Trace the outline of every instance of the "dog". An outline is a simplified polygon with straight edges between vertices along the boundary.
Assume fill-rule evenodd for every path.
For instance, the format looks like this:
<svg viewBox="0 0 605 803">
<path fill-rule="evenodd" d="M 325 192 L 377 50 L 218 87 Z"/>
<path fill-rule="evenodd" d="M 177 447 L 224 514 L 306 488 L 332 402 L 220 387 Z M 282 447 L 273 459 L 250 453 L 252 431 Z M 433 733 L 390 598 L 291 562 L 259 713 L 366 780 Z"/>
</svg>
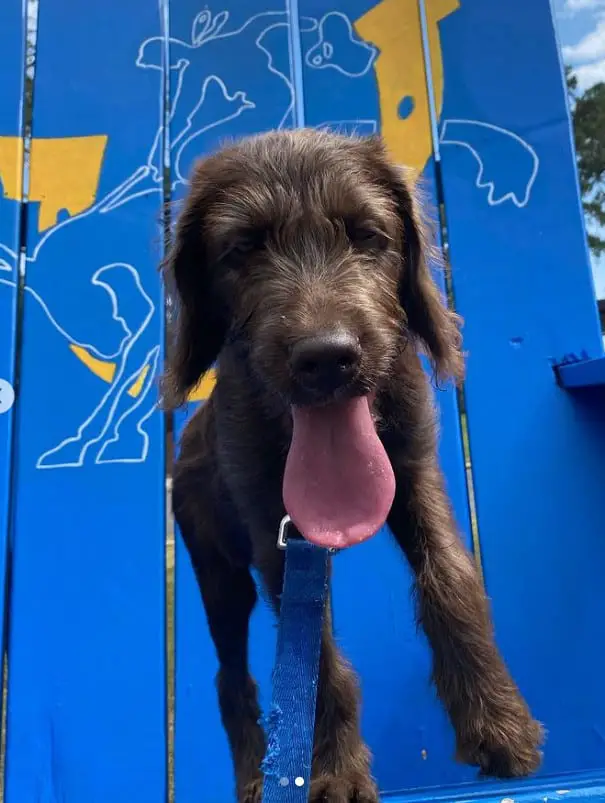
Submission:
<svg viewBox="0 0 605 803">
<path fill-rule="evenodd" d="M 478 766 L 483 774 L 505 778 L 529 775 L 540 765 L 543 730 L 531 714 L 495 645 L 488 602 L 474 563 L 458 535 L 437 458 L 436 418 L 430 380 L 418 353 L 425 350 L 439 379 L 463 377 L 460 320 L 446 305 L 430 271 L 434 248 L 427 233 L 426 212 L 406 171 L 391 163 L 381 138 L 353 138 L 304 129 L 268 133 L 230 145 L 196 164 L 165 263 L 166 279 L 179 301 L 174 346 L 162 381 L 165 404 L 179 407 L 206 371 L 216 363 L 217 382 L 207 403 L 195 412 L 184 431 L 173 480 L 174 513 L 195 570 L 220 666 L 217 678 L 219 706 L 232 753 L 239 802 L 258 803 L 262 794 L 261 762 L 266 748 L 255 684 L 247 666 L 248 621 L 258 597 L 250 569 L 257 568 L 276 613 L 282 590 L 284 555 L 276 546 L 277 529 L 286 512 L 307 540 L 337 550 L 368 538 L 385 522 L 414 572 L 418 617 L 433 654 L 432 679 L 455 732 L 458 760 Z M 334 645 L 328 608 L 323 629 L 310 800 L 375 803 L 379 797 L 370 770 L 370 754 L 360 735 L 357 677 Z"/>
</svg>

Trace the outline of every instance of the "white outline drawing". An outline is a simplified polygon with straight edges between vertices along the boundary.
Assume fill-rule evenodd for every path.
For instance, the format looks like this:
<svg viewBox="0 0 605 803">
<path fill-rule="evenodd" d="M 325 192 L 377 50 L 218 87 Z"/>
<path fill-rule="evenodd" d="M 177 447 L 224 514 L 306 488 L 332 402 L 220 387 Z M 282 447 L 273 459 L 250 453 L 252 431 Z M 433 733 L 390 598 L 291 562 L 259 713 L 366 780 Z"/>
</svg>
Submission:
<svg viewBox="0 0 605 803">
<path fill-rule="evenodd" d="M 52 326 L 72 345 L 85 349 L 96 357 L 107 360 L 116 358 L 121 354 L 125 344 L 133 334 L 129 328 L 125 319 L 118 314 L 118 298 L 112 286 L 106 282 L 99 279 L 102 273 L 112 267 L 116 267 L 118 265 L 108 265 L 96 271 L 91 280 L 91 284 L 101 287 L 106 291 L 110 298 L 112 306 L 112 319 L 118 322 L 125 333 L 119 348 L 113 352 L 103 352 L 91 343 L 79 341 L 67 332 L 55 318 L 43 298 L 33 288 L 26 284 L 24 290 L 36 300 L 44 312 Z M 142 293 L 139 276 L 132 266 L 125 264 L 121 266 L 132 272 L 139 289 Z M 0 284 L 15 288 L 15 281 L 0 278 Z M 34 259 L 26 258 L 26 262 L 34 262 Z M 8 271 L 12 272 L 9 265 L 5 263 Z M 0 269 L 3 269 L 0 262 Z"/>
<path fill-rule="evenodd" d="M 136 423 L 136 430 L 141 435 L 143 442 L 141 453 L 139 457 L 104 457 L 106 449 L 112 445 L 120 443 L 120 429 L 124 421 L 131 415 L 133 411 L 139 408 L 147 398 L 152 387 L 157 371 L 160 353 L 160 346 L 158 345 L 148 353 L 144 365 L 148 366 L 148 374 L 146 378 L 144 387 L 135 403 L 120 416 L 113 429 L 113 436 L 104 442 L 95 459 L 95 463 L 99 464 L 118 463 L 132 463 L 145 461 L 149 450 L 149 434 L 141 427 L 151 416 L 157 408 L 157 403 L 153 401 L 144 414 Z M 126 382 L 127 385 L 131 378 L 133 383 L 138 375 L 136 371 Z"/>
<path fill-rule="evenodd" d="M 140 274 L 134 266 L 126 262 L 109 262 L 96 269 L 89 278 L 90 284 L 106 291 L 111 304 L 111 319 L 117 323 L 123 334 L 115 350 L 101 349 L 95 344 L 76 337 L 61 324 L 45 300 L 32 284 L 35 280 L 36 271 L 47 269 L 38 265 L 48 246 L 65 232 L 68 236 L 73 225 L 77 227 L 94 214 L 111 225 L 111 213 L 118 207 L 153 193 L 161 194 L 161 187 L 155 185 L 138 187 L 149 177 L 149 170 L 143 167 L 136 170 L 116 188 L 84 212 L 61 221 L 44 233 L 26 260 L 27 281 L 24 289 L 40 306 L 52 327 L 70 344 L 85 349 L 93 356 L 105 360 L 115 360 L 116 366 L 114 376 L 101 398 L 73 436 L 65 438 L 57 445 L 45 451 L 37 460 L 36 467 L 42 469 L 76 467 L 83 466 L 87 451 L 104 438 L 111 425 L 120 400 L 147 366 L 147 373 L 141 391 L 122 414 L 114 429 L 118 436 L 122 425 L 133 411 L 139 408 L 148 395 L 153 383 L 158 361 L 159 347 L 156 342 L 146 346 L 145 334 L 158 310 L 143 285 Z M 122 271 L 133 291 L 129 292 L 129 309 L 140 304 L 146 311 L 133 327 L 120 311 L 120 300 L 110 279 L 119 277 L 117 271 Z M 144 462 L 148 452 L 148 435 L 141 427 L 155 409 L 155 400 L 152 409 L 146 410 L 134 427 L 143 444 L 138 455 L 103 462 Z M 7 246 L 0 244 L 0 251 L 7 256 L 0 258 L 0 269 L 12 273 L 10 279 L 0 277 L 0 284 L 15 287 L 14 271 L 18 256 Z"/>
<path fill-rule="evenodd" d="M 490 206 L 497 206 L 509 200 L 518 208 L 523 208 L 529 203 L 531 192 L 539 170 L 539 158 L 535 150 L 522 138 L 510 130 L 491 124 L 475 120 L 447 119 L 442 122 L 440 136 L 440 145 L 453 145 L 465 148 L 472 154 L 478 165 L 478 171 L 475 181 L 475 186 L 479 189 L 488 189 L 487 202 Z M 485 169 L 483 159 L 478 151 L 468 141 L 452 138 L 448 138 L 447 133 L 448 126 L 461 124 L 465 126 L 473 126 L 495 132 L 500 135 L 508 137 L 522 148 L 530 155 L 532 167 L 527 178 L 523 197 L 519 198 L 515 191 L 510 191 L 498 198 L 494 197 L 497 190 L 495 182 L 484 177 Z"/>
<path fill-rule="evenodd" d="M 89 448 L 103 439 L 111 424 L 120 400 L 132 385 L 143 370 L 148 366 L 148 374 L 145 378 L 146 386 L 151 372 L 150 360 L 154 357 L 155 350 L 159 353 L 159 346 L 155 346 L 146 356 L 144 360 L 135 362 L 136 367 L 132 371 L 132 362 L 129 358 L 137 342 L 146 329 L 152 318 L 156 309 L 151 299 L 139 284 L 139 289 L 149 306 L 149 312 L 140 328 L 128 341 L 120 356 L 120 360 L 110 386 L 92 412 L 78 428 L 76 435 L 63 440 L 55 447 L 42 454 L 36 463 L 36 467 L 41 469 L 75 467 L 83 465 L 86 454 Z M 48 462 L 49 458 L 62 453 L 72 445 L 81 444 L 80 450 L 76 457 L 66 462 Z M 87 430 L 100 418 L 104 408 L 109 405 L 109 409 L 99 434 L 85 440 L 83 438 Z M 141 400 L 139 397 L 120 418 L 114 431 L 118 430 L 120 423 L 135 409 L 140 405 Z M 142 459 L 131 459 L 127 462 L 141 462 L 146 458 L 146 450 Z M 139 279 L 138 274 L 130 267 L 122 263 L 121 267 L 131 268 Z M 121 266 L 116 264 L 100 270 Z M 157 365 L 157 353 L 154 364 Z M 103 452 L 105 444 L 100 448 Z"/>
<path fill-rule="evenodd" d="M 286 86 L 290 99 L 275 127 L 279 129 L 284 127 L 290 118 L 294 104 L 294 90 L 290 77 L 275 67 L 273 55 L 269 49 L 263 45 L 263 40 L 269 32 L 281 28 L 288 31 L 288 12 L 269 11 L 256 14 L 246 20 L 238 29 L 223 32 L 230 16 L 228 11 L 222 11 L 213 17 L 210 11 L 204 9 L 193 20 L 190 43 L 174 37 L 169 38 L 169 51 L 177 60 L 169 65 L 169 70 L 177 72 L 172 102 L 168 117 L 171 128 L 179 131 L 175 138 L 176 142 L 187 127 L 187 122 L 177 122 L 177 113 L 182 107 L 181 99 L 188 71 L 191 81 L 201 81 L 202 89 L 210 77 L 225 85 L 224 80 L 214 73 L 205 76 L 197 70 L 190 70 L 198 51 L 209 44 L 249 33 L 253 28 L 254 46 L 263 54 L 268 72 L 274 75 Z M 144 69 L 163 70 L 162 57 L 164 42 L 163 36 L 152 36 L 141 43 L 136 61 L 137 66 Z M 305 17 L 301 21 L 301 32 L 315 31 L 319 24 L 314 20 Z M 160 145 L 162 132 L 158 130 L 150 153 L 148 165 L 156 161 L 154 156 Z M 239 89 L 234 94 L 243 96 L 249 109 L 257 107 L 254 97 L 249 97 L 247 92 Z M 184 109 L 185 121 L 193 116 L 193 110 Z M 155 51 L 155 58 L 150 58 L 148 54 L 151 50 Z"/>
<path fill-rule="evenodd" d="M 341 133 L 348 133 L 361 136 L 367 136 L 378 133 L 379 128 L 379 124 L 377 120 L 373 119 L 344 119 L 338 120 L 324 121 L 314 126 L 314 128 L 321 131 Z"/>
<path fill-rule="evenodd" d="M 13 269 L 10 264 L 15 264 L 15 256 L 12 250 L 11 250 L 6 246 L 0 243 L 0 271 L 8 272 L 12 274 Z M 9 264 L 9 261 L 3 257 L 1 252 L 3 252 L 9 256 L 11 260 Z"/>
<path fill-rule="evenodd" d="M 150 438 L 145 426 L 158 406 L 154 389 L 161 351 L 157 342 L 158 312 L 137 268 L 127 259 L 120 260 L 120 248 L 94 270 L 79 272 L 78 279 L 105 292 L 111 304 L 108 318 L 114 325 L 111 345 L 88 342 L 71 331 L 37 287 L 36 272 L 50 270 L 43 260 L 50 243 L 64 236 L 71 237 L 94 214 L 99 226 L 109 226 L 110 235 L 120 223 L 113 213 L 127 205 L 162 191 L 164 123 L 160 115 L 147 155 L 126 179 L 83 213 L 63 219 L 43 234 L 26 261 L 27 279 L 25 291 L 39 304 L 52 327 L 71 345 L 82 348 L 95 358 L 114 361 L 114 374 L 92 410 L 74 433 L 40 455 L 35 466 L 40 469 L 80 467 L 94 454 L 94 464 L 143 463 L 149 454 Z M 203 152 L 208 144 L 194 142 L 208 132 L 244 115 L 251 131 L 266 128 L 269 121 L 278 129 L 290 123 L 295 100 L 288 38 L 289 11 L 269 11 L 255 14 L 234 30 L 228 30 L 230 15 L 225 9 L 216 14 L 205 8 L 192 20 L 190 41 L 169 38 L 171 63 L 167 65 L 172 81 L 172 99 L 168 115 L 173 190 L 183 187 L 194 152 Z M 475 186 L 488 189 L 488 204 L 495 206 L 509 199 L 519 207 L 526 205 L 538 170 L 538 157 L 530 146 L 511 131 L 475 121 L 447 120 L 442 122 L 441 143 L 469 148 L 480 168 Z M 340 12 L 328 12 L 318 19 L 303 16 L 300 21 L 304 68 L 320 73 L 328 68 L 354 80 L 371 72 L 379 55 L 376 47 L 356 36 L 351 20 Z M 482 157 L 469 142 L 446 138 L 448 122 L 481 126 L 510 137 L 532 155 L 534 167 L 522 200 L 512 191 L 497 199 L 495 183 L 485 179 Z M 156 35 L 143 40 L 134 59 L 138 68 L 164 70 L 165 37 Z M 248 48 L 260 58 L 257 72 L 246 67 L 228 78 L 216 65 L 232 66 L 231 52 L 241 52 L 235 37 L 243 37 Z M 326 120 L 314 126 L 321 130 L 374 133 L 380 128 L 377 119 Z M 18 262 L 17 255 L 0 243 L 0 285 L 15 286 Z M 254 114 L 267 112 L 267 97 L 270 101 L 271 120 L 256 124 Z M 141 388 L 134 399 L 127 393 L 146 369 Z M 274 40 L 276 30 L 286 33 L 282 47 Z M 163 108 L 163 83 L 159 83 L 158 110 Z M 121 304 L 120 294 L 125 280 L 128 287 Z M 74 292 L 66 303 L 77 303 L 78 293 Z M 59 243 L 59 254 L 72 252 Z M 207 63 L 215 65 L 212 73 L 204 68 Z M 171 298 L 164 301 L 170 313 Z M 222 42 L 217 54 L 211 49 Z M 338 45 L 344 43 L 341 59 Z M 157 282 L 154 270 L 148 275 Z M 349 68 L 358 62 L 359 69 Z"/>
<path fill-rule="evenodd" d="M 181 172 L 181 162 L 185 149 L 198 137 L 210 130 L 234 119 L 247 110 L 256 108 L 255 104 L 248 100 L 244 92 L 239 91 L 229 96 L 227 88 L 222 80 L 217 75 L 209 75 L 203 83 L 199 101 L 187 116 L 187 124 L 171 142 L 171 151 L 175 154 L 172 162 L 174 175 L 178 178 L 172 183 L 173 191 L 178 183 L 187 184 L 187 179 Z M 238 108 L 233 113 L 212 122 L 201 128 L 194 129 L 190 136 L 185 136 L 193 127 L 193 119 L 205 102 L 208 88 L 217 85 L 225 101 L 229 104 L 238 104 Z"/>
<path fill-rule="evenodd" d="M 171 148 L 179 142 L 196 111 L 184 109 L 181 102 L 185 81 L 200 82 L 202 95 L 209 77 L 221 83 L 227 100 L 242 98 L 245 108 L 240 111 L 258 109 L 259 98 L 254 98 L 254 88 L 239 87 L 231 97 L 227 93 L 224 77 L 216 73 L 206 74 L 194 64 L 200 50 L 212 44 L 242 36 L 254 36 L 253 46 L 262 53 L 265 69 L 286 87 L 289 101 L 272 127 L 279 129 L 290 123 L 295 100 L 294 89 L 291 78 L 292 64 L 288 75 L 276 66 L 273 52 L 266 42 L 268 34 L 282 28 L 287 34 L 289 23 L 289 11 L 268 11 L 255 14 L 234 30 L 226 30 L 231 15 L 225 9 L 214 16 L 207 9 L 198 13 L 193 21 L 190 41 L 170 37 L 169 44 L 171 56 L 170 71 L 175 71 L 173 99 L 168 118 L 172 129 L 179 132 L 174 139 Z M 314 36 L 315 41 L 306 43 L 304 60 L 307 67 L 315 70 L 331 67 L 349 78 L 363 77 L 372 69 L 378 54 L 377 48 L 360 39 L 355 33 L 351 21 L 342 12 L 329 12 L 320 19 L 301 17 L 299 30 L 305 37 Z M 335 51 L 334 44 L 324 38 L 325 28 L 337 20 L 344 28 L 348 45 L 367 54 L 360 69 L 353 72 L 334 59 Z M 135 64 L 142 69 L 162 70 L 163 37 L 155 36 L 142 41 Z M 159 172 L 151 166 L 157 162 L 154 155 L 160 146 L 162 132 L 158 131 L 149 156 L 148 167 L 156 172 L 154 179 L 159 182 Z M 328 49 L 330 63 L 314 64 L 309 54 L 324 47 Z M 206 62 L 214 63 L 209 53 Z M 285 49 L 291 62 L 290 48 Z"/>
<path fill-rule="evenodd" d="M 318 22 L 319 41 L 306 52 L 305 59 L 306 65 L 313 69 L 333 69 L 350 78 L 362 77 L 372 68 L 378 55 L 378 49 L 373 45 L 360 39 L 355 32 L 349 18 L 343 12 L 328 12 Z M 361 70 L 354 72 L 347 70 L 337 62 L 333 62 L 334 48 L 332 43 L 325 35 L 326 30 L 336 19 L 343 21 L 346 28 L 349 41 L 356 46 L 362 46 L 368 53 L 366 64 Z"/>
</svg>

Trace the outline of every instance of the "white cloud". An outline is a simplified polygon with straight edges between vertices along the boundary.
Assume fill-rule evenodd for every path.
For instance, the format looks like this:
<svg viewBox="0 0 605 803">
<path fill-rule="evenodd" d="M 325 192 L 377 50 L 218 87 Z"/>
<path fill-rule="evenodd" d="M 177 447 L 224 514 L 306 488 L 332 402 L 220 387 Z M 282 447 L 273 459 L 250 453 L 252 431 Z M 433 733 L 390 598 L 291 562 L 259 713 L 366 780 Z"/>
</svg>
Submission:
<svg viewBox="0 0 605 803">
<path fill-rule="evenodd" d="M 605 57 L 603 59 L 577 67 L 574 71 L 578 81 L 578 88 L 583 91 L 599 82 L 605 82 Z"/>
<path fill-rule="evenodd" d="M 572 13 L 580 11 L 600 8 L 604 6 L 605 4 L 604 0 L 567 0 L 565 6 L 565 10 Z"/>
<path fill-rule="evenodd" d="M 599 299 L 605 299 L 605 258 L 602 256 L 596 257 L 591 254 L 591 264 L 596 297 Z M 605 233 L 604 230 L 599 230 L 598 233 L 602 238 Z"/>
<path fill-rule="evenodd" d="M 583 63 L 590 62 L 605 58 L 605 17 L 601 17 L 598 21 L 595 28 L 574 45 L 567 46 L 563 48 L 563 55 L 566 61 L 574 63 Z"/>
</svg>

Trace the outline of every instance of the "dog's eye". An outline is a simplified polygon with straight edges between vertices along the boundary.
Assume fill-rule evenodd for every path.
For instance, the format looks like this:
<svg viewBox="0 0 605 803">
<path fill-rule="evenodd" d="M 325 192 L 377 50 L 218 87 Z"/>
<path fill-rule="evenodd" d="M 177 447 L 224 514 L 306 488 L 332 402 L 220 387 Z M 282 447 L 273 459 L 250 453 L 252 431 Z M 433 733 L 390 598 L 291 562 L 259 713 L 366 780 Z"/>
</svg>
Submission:
<svg viewBox="0 0 605 803">
<path fill-rule="evenodd" d="M 373 227 L 362 225 L 357 225 L 354 223 L 348 222 L 346 225 L 347 234 L 352 244 L 360 248 L 373 249 L 371 248 L 381 249 L 385 248 L 387 243 L 387 239 L 385 235 Z"/>
<path fill-rule="evenodd" d="M 234 243 L 229 250 L 230 253 L 235 254 L 244 255 L 249 253 L 255 250 L 255 244 L 251 241 L 247 240 L 243 240 Z"/>
<path fill-rule="evenodd" d="M 235 237 L 227 244 L 223 252 L 223 258 L 234 257 L 243 257 L 255 252 L 262 250 L 265 244 L 266 234 L 264 231 L 256 231 Z"/>
</svg>

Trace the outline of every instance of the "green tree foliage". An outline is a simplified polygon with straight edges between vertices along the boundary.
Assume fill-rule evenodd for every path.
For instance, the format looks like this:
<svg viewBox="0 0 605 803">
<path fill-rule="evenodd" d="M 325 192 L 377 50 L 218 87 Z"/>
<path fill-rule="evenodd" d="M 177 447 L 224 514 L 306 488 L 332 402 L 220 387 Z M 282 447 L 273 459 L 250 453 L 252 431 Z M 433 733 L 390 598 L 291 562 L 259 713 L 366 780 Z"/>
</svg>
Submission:
<svg viewBox="0 0 605 803">
<path fill-rule="evenodd" d="M 605 83 L 599 82 L 582 93 L 579 91 L 577 78 L 571 67 L 566 67 L 566 76 L 573 122 L 579 179 L 586 222 L 590 227 L 599 229 L 605 225 Z M 595 257 L 605 253 L 605 239 L 597 233 L 589 233 L 588 238 L 590 248 Z"/>
</svg>

